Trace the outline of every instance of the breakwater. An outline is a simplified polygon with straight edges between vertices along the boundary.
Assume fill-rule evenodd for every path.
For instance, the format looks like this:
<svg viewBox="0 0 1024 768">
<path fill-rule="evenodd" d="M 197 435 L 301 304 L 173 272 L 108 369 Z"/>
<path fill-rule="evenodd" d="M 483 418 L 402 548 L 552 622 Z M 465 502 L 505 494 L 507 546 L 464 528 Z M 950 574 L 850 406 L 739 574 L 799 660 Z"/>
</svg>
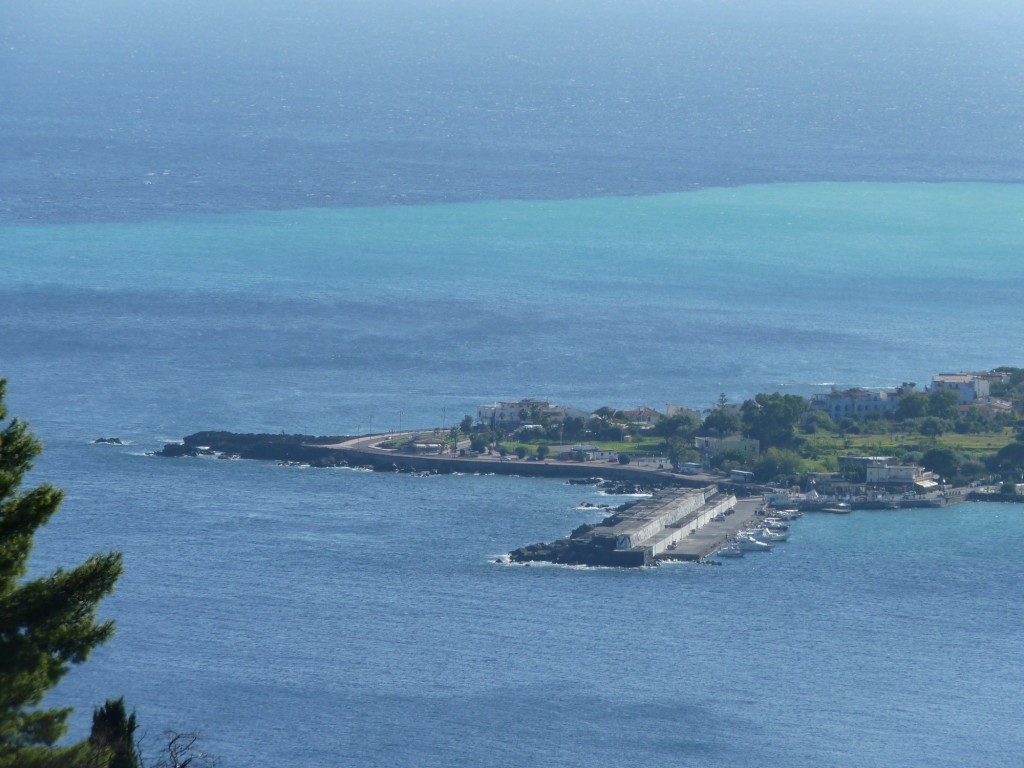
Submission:
<svg viewBox="0 0 1024 768">
<path fill-rule="evenodd" d="M 538 543 L 509 552 L 509 560 L 516 563 L 547 562 L 569 565 L 624 567 L 639 567 L 655 565 L 662 559 L 699 560 L 725 542 L 726 534 L 721 535 L 721 541 L 702 542 L 701 547 L 680 549 L 687 539 L 714 519 L 731 513 L 738 502 L 734 495 L 721 493 L 717 486 L 712 485 L 699 489 L 666 489 L 647 499 L 620 508 L 599 523 L 580 526 L 566 538 L 549 543 Z"/>
<path fill-rule="evenodd" d="M 154 455 L 170 458 L 208 456 L 301 463 L 316 467 L 351 466 L 386 472 L 412 472 L 488 474 L 584 479 L 598 475 L 606 479 L 646 486 L 668 485 L 695 488 L 704 487 L 708 481 L 662 469 L 597 462 L 519 460 L 496 455 L 475 457 L 429 454 L 412 454 L 379 447 L 386 435 L 368 435 L 356 437 L 259 434 L 244 434 L 221 431 L 204 431 L 185 436 L 181 443 L 168 443 Z"/>
</svg>

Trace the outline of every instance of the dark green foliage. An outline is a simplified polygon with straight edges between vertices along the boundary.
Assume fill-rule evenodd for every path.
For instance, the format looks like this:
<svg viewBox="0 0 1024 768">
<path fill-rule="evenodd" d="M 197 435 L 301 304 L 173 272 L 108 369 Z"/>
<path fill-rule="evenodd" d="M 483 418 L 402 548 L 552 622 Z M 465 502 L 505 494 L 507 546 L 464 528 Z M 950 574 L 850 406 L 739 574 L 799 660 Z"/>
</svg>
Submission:
<svg viewBox="0 0 1024 768">
<path fill-rule="evenodd" d="M 527 454 L 527 450 L 525 446 L 520 445 L 515 448 L 515 454 L 520 460 L 524 458 Z"/>
<path fill-rule="evenodd" d="M 692 439 L 700 425 L 699 419 L 693 413 L 680 413 L 662 419 L 652 428 L 652 435 L 668 438 L 676 437 L 686 439 Z"/>
<path fill-rule="evenodd" d="M 545 445 L 539 445 L 536 449 L 536 453 L 539 458 L 543 460 L 549 454 L 550 450 L 549 446 Z"/>
<path fill-rule="evenodd" d="M 931 390 L 928 395 L 928 415 L 934 417 L 942 419 L 951 419 L 955 418 L 960 400 L 960 396 L 955 390 L 940 388 Z"/>
<path fill-rule="evenodd" d="M 819 431 L 834 432 L 837 428 L 837 426 L 831 417 L 826 413 L 822 411 L 812 411 L 805 415 L 802 426 L 802 429 L 805 434 L 814 434 Z"/>
<path fill-rule="evenodd" d="M 1024 468 L 1024 442 L 1014 442 L 1002 448 L 993 456 L 989 459 L 988 464 L 991 469 L 998 471 L 1021 472 Z"/>
<path fill-rule="evenodd" d="M 111 756 L 107 768 L 139 768 L 139 761 L 134 736 L 137 726 L 135 712 L 128 716 L 123 697 L 118 699 L 108 699 L 103 706 L 94 710 L 92 727 L 89 742 L 97 747 L 106 748 Z"/>
<path fill-rule="evenodd" d="M 479 433 L 472 435 L 470 439 L 471 450 L 478 453 L 483 452 L 489 443 L 486 435 Z"/>
<path fill-rule="evenodd" d="M 745 469 L 750 460 L 750 456 L 746 453 L 742 451 L 733 449 L 725 451 L 715 456 L 711 461 L 712 467 L 725 472 L 735 469 Z"/>
<path fill-rule="evenodd" d="M 467 414 L 463 418 L 460 424 L 460 429 L 462 433 L 468 434 L 472 431 L 473 425 L 473 419 L 471 415 Z"/>
<path fill-rule="evenodd" d="M 673 468 L 677 468 L 682 464 L 688 462 L 700 462 L 700 454 L 693 446 L 691 441 L 675 437 L 668 440 L 667 445 L 667 455 Z"/>
<path fill-rule="evenodd" d="M 559 432 L 559 439 L 574 441 L 582 440 L 585 435 L 585 430 L 586 426 L 583 418 L 569 416 L 564 419 Z"/>
<path fill-rule="evenodd" d="M 934 472 L 946 480 L 950 480 L 959 472 L 961 460 L 957 453 L 953 449 L 942 447 L 929 449 L 922 457 L 921 464 L 927 469 Z"/>
<path fill-rule="evenodd" d="M 707 415 L 697 432 L 699 436 L 724 437 L 737 433 L 740 428 L 740 419 L 736 413 L 720 409 L 716 409 Z"/>
<path fill-rule="evenodd" d="M 798 473 L 802 465 L 802 459 L 800 455 L 790 450 L 769 448 L 755 464 L 753 470 L 756 480 L 760 482 L 785 479 Z"/>
<path fill-rule="evenodd" d="M 48 576 L 24 581 L 35 532 L 58 510 L 63 493 L 47 484 L 22 492 L 19 486 L 42 447 L 21 420 L 13 419 L 0 429 L 0 766 L 79 765 L 93 751 L 80 744 L 65 748 L 52 747 L 64 734 L 70 709 L 38 709 L 44 697 L 60 680 L 73 664 L 84 663 L 95 646 L 105 642 L 113 634 L 113 622 L 97 622 L 96 614 L 97 603 L 112 590 L 122 570 L 120 553 L 97 554 L 73 570 L 58 569 Z M 0 422 L 8 418 L 3 402 L 7 383 L 0 379 Z"/>
<path fill-rule="evenodd" d="M 801 421 L 808 408 L 808 402 L 805 398 L 795 395 L 783 395 L 777 392 L 769 394 L 761 393 L 752 400 L 747 400 L 742 407 L 742 423 L 745 435 L 760 441 L 762 450 L 772 447 L 788 448 L 794 444 L 794 429 Z"/>
<path fill-rule="evenodd" d="M 923 393 L 913 392 L 901 396 L 894 415 L 897 419 L 901 420 L 925 417 L 928 413 L 928 396 Z"/>
<path fill-rule="evenodd" d="M 934 416 L 930 416 L 922 420 L 918 428 L 919 433 L 926 436 L 940 436 L 949 430 L 951 426 L 949 421 Z"/>
<path fill-rule="evenodd" d="M 621 465 L 626 465 L 630 463 L 631 459 L 628 453 L 618 453 L 618 463 Z"/>
</svg>

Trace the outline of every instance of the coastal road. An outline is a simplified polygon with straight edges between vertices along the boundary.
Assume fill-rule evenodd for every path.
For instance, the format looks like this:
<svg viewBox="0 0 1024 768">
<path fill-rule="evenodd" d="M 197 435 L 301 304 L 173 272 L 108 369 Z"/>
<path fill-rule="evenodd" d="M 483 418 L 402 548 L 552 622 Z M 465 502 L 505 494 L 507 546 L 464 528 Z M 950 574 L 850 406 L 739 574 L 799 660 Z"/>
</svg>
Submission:
<svg viewBox="0 0 1024 768">
<path fill-rule="evenodd" d="M 324 448 L 358 452 L 372 457 L 395 456 L 428 458 L 433 462 L 452 465 L 453 469 L 465 464 L 467 471 L 479 471 L 480 464 L 499 465 L 506 469 L 539 465 L 555 467 L 585 467 L 595 476 L 601 476 L 604 469 L 605 474 L 621 477 L 625 471 L 636 481 L 642 481 L 645 477 L 653 480 L 661 480 L 677 483 L 685 479 L 686 484 L 703 485 L 723 482 L 726 478 L 712 475 L 681 475 L 653 464 L 641 463 L 622 465 L 616 461 L 600 462 L 568 462 L 556 460 L 533 461 L 512 456 L 503 457 L 496 453 L 462 457 L 450 454 L 404 454 L 390 448 L 381 448 L 380 443 L 403 439 L 425 434 L 423 430 L 416 430 L 359 436 L 334 444 L 318 446 Z"/>
</svg>

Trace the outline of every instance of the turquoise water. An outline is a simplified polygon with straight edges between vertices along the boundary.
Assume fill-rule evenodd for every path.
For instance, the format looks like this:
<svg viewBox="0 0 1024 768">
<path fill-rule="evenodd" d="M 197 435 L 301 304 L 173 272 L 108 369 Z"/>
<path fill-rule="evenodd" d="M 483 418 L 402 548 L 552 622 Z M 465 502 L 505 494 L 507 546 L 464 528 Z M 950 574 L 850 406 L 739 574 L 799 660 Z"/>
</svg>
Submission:
<svg viewBox="0 0 1024 768">
<path fill-rule="evenodd" d="M 170 434 L 226 421 L 229 428 L 349 432 L 375 418 L 380 428 L 396 428 L 401 410 L 412 423 L 468 413 L 481 401 L 530 394 L 596 408 L 604 404 L 681 402 L 705 408 L 722 393 L 737 400 L 761 390 L 790 388 L 805 394 L 813 384 L 889 386 L 908 379 L 921 383 L 938 371 L 1014 363 L 1012 340 L 1022 335 L 1017 299 L 1024 266 L 1017 256 L 1024 238 L 1024 186 L 809 184 L 708 190 L 680 195 L 543 203 L 523 202 L 229 215 L 174 222 L 5 228 L 0 236 L 5 256 L 8 362 L 63 366 L 125 404 L 114 421 L 137 428 Z M 89 396 L 74 379 L 63 379 L 44 386 L 57 403 Z M 193 380 L 198 419 L 182 418 L 178 403 L 182 378 Z M 89 436 L 109 420 L 77 415 L 67 426 Z M 60 412 L 45 401 L 37 419 Z"/>
<path fill-rule="evenodd" d="M 402 476 L 221 461 L 152 459 L 144 452 L 199 428 L 339 433 L 452 423 L 495 397 L 536 396 L 587 407 L 675 403 L 707 408 L 723 392 L 734 401 L 767 389 L 809 394 L 824 384 L 886 386 L 951 369 L 1019 365 L 1024 186 L 814 183 L 723 188 L 652 197 L 226 214 L 155 222 L 9 226 L 1 229 L 0 370 L 10 378 L 11 411 L 28 417 L 48 447 L 35 474 L 68 489 L 64 510 L 40 537 L 35 568 L 74 562 L 101 548 L 124 550 L 127 575 L 103 611 L 118 620 L 118 636 L 67 679 L 51 700 L 76 707 L 76 733 L 104 696 L 125 694 L 151 732 L 199 727 L 228 765 L 520 765 L 613 766 L 653 761 L 684 765 L 869 766 L 1012 765 L 1020 751 L 1021 565 L 1024 519 L 1018 506 L 966 505 L 945 510 L 804 517 L 785 546 L 717 568 L 678 566 L 640 572 L 497 566 L 492 559 L 514 547 L 563 535 L 591 515 L 577 504 L 600 499 L 589 489 L 524 478 Z M 124 448 L 88 444 L 102 434 L 130 440 Z"/>
</svg>

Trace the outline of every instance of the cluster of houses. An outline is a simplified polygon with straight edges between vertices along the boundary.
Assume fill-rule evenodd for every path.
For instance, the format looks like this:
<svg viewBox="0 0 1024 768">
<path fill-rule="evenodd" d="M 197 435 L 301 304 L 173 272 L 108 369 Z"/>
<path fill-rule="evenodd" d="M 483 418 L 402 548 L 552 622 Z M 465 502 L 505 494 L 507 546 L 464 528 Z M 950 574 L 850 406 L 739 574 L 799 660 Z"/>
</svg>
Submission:
<svg viewBox="0 0 1024 768">
<path fill-rule="evenodd" d="M 570 418 L 588 420 L 594 415 L 576 407 L 559 405 L 540 399 L 523 399 L 514 401 L 503 401 L 477 406 L 476 424 L 500 428 L 509 433 L 545 424 L 559 424 Z M 857 388 L 814 394 L 810 404 L 812 410 L 824 412 L 834 420 L 893 415 L 898 408 L 901 398 L 916 391 L 914 384 L 905 383 L 892 389 L 872 390 Z M 859 462 L 865 465 L 866 486 L 884 489 L 889 492 L 926 493 L 940 489 L 940 479 L 918 465 L 900 465 L 892 457 L 842 457 L 841 462 Z M 1011 402 L 990 396 L 990 385 L 1008 375 L 997 371 L 962 372 L 933 375 L 930 389 L 947 389 L 957 392 L 961 410 L 976 408 L 983 412 L 998 413 L 1012 410 Z M 685 464 L 679 468 L 684 472 L 696 473 L 708 467 L 712 459 L 726 451 L 744 453 L 752 463 L 759 458 L 760 446 L 757 440 L 734 435 L 723 437 L 699 436 L 695 438 L 695 446 L 701 454 L 702 463 Z M 621 413 L 630 424 L 643 428 L 653 427 L 662 419 L 686 412 L 700 417 L 700 412 L 683 406 L 666 405 L 664 414 L 645 405 Z M 554 457 L 587 461 L 608 461 L 617 459 L 617 453 L 592 445 L 551 446 Z M 422 452 L 444 451 L 444 441 L 437 438 L 426 438 L 414 447 Z M 822 489 L 844 482 L 840 473 L 818 477 Z M 654 461 L 668 461 L 661 456 Z M 739 408 L 733 405 L 718 407 Z"/>
<path fill-rule="evenodd" d="M 827 413 L 835 421 L 847 418 L 863 418 L 875 415 L 884 416 L 895 413 L 903 396 L 915 391 L 915 384 L 905 383 L 893 389 L 871 390 L 855 388 L 815 394 L 811 401 L 811 409 Z M 931 389 L 945 389 L 955 391 L 959 397 L 959 407 L 963 410 L 975 408 L 982 412 L 991 413 L 1008 412 L 1012 410 L 1012 405 L 1009 401 L 989 396 L 991 382 L 1004 380 L 1008 374 L 996 371 L 972 372 L 962 372 L 955 373 L 943 373 L 932 376 Z"/>
</svg>

